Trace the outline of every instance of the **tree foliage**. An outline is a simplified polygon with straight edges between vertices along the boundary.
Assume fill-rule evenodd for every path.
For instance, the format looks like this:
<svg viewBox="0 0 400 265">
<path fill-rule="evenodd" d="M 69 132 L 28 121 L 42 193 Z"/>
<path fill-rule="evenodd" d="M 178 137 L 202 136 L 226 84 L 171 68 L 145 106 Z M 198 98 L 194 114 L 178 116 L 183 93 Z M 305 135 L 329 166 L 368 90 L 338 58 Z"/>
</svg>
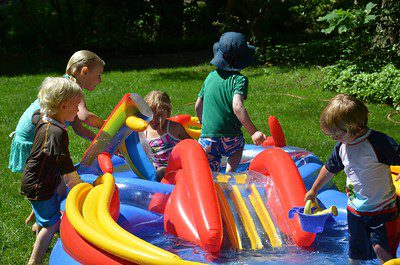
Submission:
<svg viewBox="0 0 400 265">
<path fill-rule="evenodd" d="M 290 1 L 278 0 L 205 0 L 201 1 L 189 0 L 144 0 L 140 1 L 124 0 L 117 1 L 105 0 L 16 0 L 12 1 L 0 1 L 0 32 L 2 52 L 18 53 L 48 51 L 54 53 L 75 50 L 82 47 L 119 53 L 138 53 L 160 51 L 173 51 L 204 48 L 208 48 L 223 31 L 239 31 L 245 33 L 252 42 L 260 47 L 279 44 L 303 42 L 320 34 L 320 26 L 314 20 L 333 6 L 332 0 L 294 0 Z"/>
</svg>

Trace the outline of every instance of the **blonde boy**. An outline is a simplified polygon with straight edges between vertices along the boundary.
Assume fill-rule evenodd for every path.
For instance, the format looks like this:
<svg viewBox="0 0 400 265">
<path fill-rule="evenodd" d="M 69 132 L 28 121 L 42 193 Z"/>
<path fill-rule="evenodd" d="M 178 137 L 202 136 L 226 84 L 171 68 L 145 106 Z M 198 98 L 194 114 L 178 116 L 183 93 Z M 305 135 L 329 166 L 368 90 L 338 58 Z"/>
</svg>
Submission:
<svg viewBox="0 0 400 265">
<path fill-rule="evenodd" d="M 76 82 L 62 77 L 58 78 L 47 77 L 43 82 L 38 95 L 41 109 L 35 112 L 32 117 L 32 123 L 36 125 L 33 145 L 25 167 L 23 173 L 21 188 L 21 193 L 29 199 L 36 217 L 36 222 L 39 226 L 43 227 L 37 235 L 32 254 L 29 260 L 28 264 L 40 264 L 50 244 L 55 232 L 59 229 L 60 219 L 60 203 L 58 200 L 56 190 L 62 179 L 70 189 L 81 181 L 71 160 L 68 148 L 69 142 L 68 134 L 66 129 L 65 122 L 72 122 L 78 111 L 78 106 L 83 98 L 83 93 L 81 88 Z"/>
</svg>

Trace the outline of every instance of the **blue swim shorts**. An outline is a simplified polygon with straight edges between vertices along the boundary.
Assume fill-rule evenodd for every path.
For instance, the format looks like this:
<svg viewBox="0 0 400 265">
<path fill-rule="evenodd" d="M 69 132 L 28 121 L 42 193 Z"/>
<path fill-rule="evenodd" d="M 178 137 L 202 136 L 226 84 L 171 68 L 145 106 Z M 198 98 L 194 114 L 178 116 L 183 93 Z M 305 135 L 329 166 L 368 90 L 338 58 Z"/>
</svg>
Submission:
<svg viewBox="0 0 400 265">
<path fill-rule="evenodd" d="M 224 137 L 212 137 L 208 138 L 204 137 L 199 138 L 198 142 L 199 142 L 206 154 L 212 171 L 220 171 L 220 167 L 222 156 L 230 157 L 237 152 L 244 148 L 245 142 L 244 138 L 242 134 L 238 136 Z"/>
<path fill-rule="evenodd" d="M 366 260 L 371 260 L 376 258 L 376 255 L 371 244 L 378 244 L 395 258 L 397 249 L 399 245 L 400 233 L 400 217 L 398 211 L 392 211 L 369 215 L 359 215 L 347 210 L 349 241 L 349 256 L 351 259 Z"/>
<path fill-rule="evenodd" d="M 49 200 L 41 201 L 30 201 L 36 218 L 36 223 L 42 227 L 49 227 L 55 224 L 59 221 L 61 217 L 59 196 L 58 196 L 56 192 Z"/>
</svg>

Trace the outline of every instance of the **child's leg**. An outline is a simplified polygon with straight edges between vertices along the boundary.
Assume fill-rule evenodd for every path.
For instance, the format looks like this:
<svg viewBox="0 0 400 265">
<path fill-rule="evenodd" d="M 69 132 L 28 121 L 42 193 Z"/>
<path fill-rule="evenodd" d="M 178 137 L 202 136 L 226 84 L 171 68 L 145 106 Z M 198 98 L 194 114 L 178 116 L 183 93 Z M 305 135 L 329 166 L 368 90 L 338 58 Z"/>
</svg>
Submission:
<svg viewBox="0 0 400 265">
<path fill-rule="evenodd" d="M 226 155 L 228 158 L 226 169 L 226 172 L 232 172 L 236 171 L 242 157 L 242 154 L 244 149 L 245 141 L 243 135 L 238 135 L 240 136 L 230 137 L 223 137 L 222 140 L 222 144 L 220 145 L 220 149 L 223 155 Z"/>
<path fill-rule="evenodd" d="M 164 178 L 166 167 L 159 167 L 158 169 L 157 167 L 156 174 L 156 181 L 159 182 Z"/>
<path fill-rule="evenodd" d="M 370 217 L 363 216 L 357 215 L 348 210 L 347 211 L 348 230 L 349 244 L 349 250 L 348 252 L 350 260 L 349 261 L 350 264 L 358 264 L 362 261 L 375 259 L 376 256 L 371 244 L 371 240 L 370 231 L 366 228 L 368 228 L 367 223 Z"/>
<path fill-rule="evenodd" d="M 25 223 L 28 224 L 32 221 L 36 221 L 34 220 L 36 219 L 34 213 L 33 209 L 27 218 L 26 217 Z M 32 232 L 34 232 L 36 236 L 37 236 L 41 228 L 36 222 L 34 222 L 34 223 L 31 228 Z"/>
<path fill-rule="evenodd" d="M 40 226 L 35 222 L 32 226 L 31 228 L 32 232 L 36 233 L 35 234 L 35 236 L 37 236 L 42 227 Z"/>
<path fill-rule="evenodd" d="M 377 244 L 373 244 L 373 248 L 381 264 L 382 264 L 391 259 L 393 259 L 393 256 L 384 249 L 384 248 Z"/>
<path fill-rule="evenodd" d="M 35 220 L 35 217 L 34 212 L 32 209 L 28 217 L 26 218 L 25 223 L 25 224 L 29 224 L 30 222 Z"/>
<path fill-rule="evenodd" d="M 387 213 L 381 214 L 377 216 L 372 220 L 370 224 L 371 234 L 371 239 L 372 245 L 377 257 L 382 264 L 387 261 L 394 258 L 396 254 L 400 239 L 400 216 L 395 212 Z"/>
<path fill-rule="evenodd" d="M 41 263 L 46 252 L 56 231 L 58 230 L 60 225 L 60 221 L 57 222 L 57 223 L 49 227 L 45 227 L 41 229 L 36 238 L 36 239 L 32 253 L 28 262 L 28 264 L 39 264 Z"/>
<path fill-rule="evenodd" d="M 235 172 L 240 162 L 242 156 L 243 150 L 242 148 L 235 153 L 229 157 L 228 157 L 226 169 L 226 172 Z"/>
<path fill-rule="evenodd" d="M 221 155 L 219 150 L 219 146 L 221 141 L 221 137 L 212 137 L 210 138 L 199 138 L 198 142 L 202 147 L 206 154 L 210 167 L 211 171 L 220 171 L 220 165 L 222 156 Z"/>
</svg>

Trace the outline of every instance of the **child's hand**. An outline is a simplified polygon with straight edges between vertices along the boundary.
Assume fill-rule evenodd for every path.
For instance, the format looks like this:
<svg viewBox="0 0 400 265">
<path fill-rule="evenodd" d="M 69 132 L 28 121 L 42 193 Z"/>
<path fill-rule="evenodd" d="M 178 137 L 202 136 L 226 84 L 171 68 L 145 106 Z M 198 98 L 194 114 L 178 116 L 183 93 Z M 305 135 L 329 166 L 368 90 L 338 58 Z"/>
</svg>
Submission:
<svg viewBox="0 0 400 265">
<path fill-rule="evenodd" d="M 399 173 L 396 178 L 395 181 L 399 181 L 400 179 L 400 173 Z"/>
<path fill-rule="evenodd" d="M 260 145 L 264 142 L 266 138 L 265 134 L 260 131 L 256 131 L 253 135 L 251 135 L 252 140 L 255 145 Z"/>
<path fill-rule="evenodd" d="M 312 189 L 310 189 L 305 195 L 304 202 L 308 202 L 306 201 L 311 200 L 314 202 L 316 199 L 316 192 Z"/>
</svg>

